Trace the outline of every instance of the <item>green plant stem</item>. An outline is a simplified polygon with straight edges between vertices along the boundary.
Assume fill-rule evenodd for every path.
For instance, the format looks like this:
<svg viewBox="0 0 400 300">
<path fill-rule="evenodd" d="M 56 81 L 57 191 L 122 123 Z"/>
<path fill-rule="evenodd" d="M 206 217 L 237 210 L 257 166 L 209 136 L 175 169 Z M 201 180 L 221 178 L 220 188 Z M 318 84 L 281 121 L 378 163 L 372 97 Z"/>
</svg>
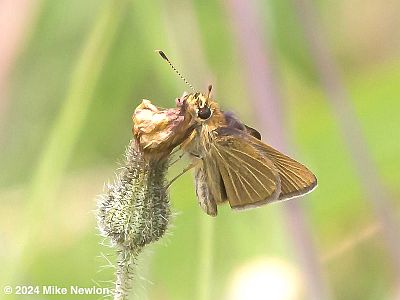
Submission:
<svg viewBox="0 0 400 300">
<path fill-rule="evenodd" d="M 117 267 L 115 288 L 114 295 L 114 300 L 123 300 L 128 299 L 130 291 L 132 287 L 133 275 L 133 271 L 135 264 L 137 258 L 142 249 L 142 248 L 135 250 L 136 251 L 129 250 L 125 248 L 121 248 L 118 254 Z"/>
<path fill-rule="evenodd" d="M 211 287 L 213 259 L 213 247 L 214 223 L 214 219 L 210 218 L 211 217 L 205 215 L 201 211 L 200 230 L 200 238 L 199 271 L 199 300 L 205 300 L 212 299 L 211 291 Z"/>
<path fill-rule="evenodd" d="M 44 220 L 46 215 L 50 214 L 57 198 L 57 191 L 62 181 L 62 177 L 69 161 L 82 128 L 92 100 L 97 82 L 101 73 L 103 65 L 109 53 L 120 22 L 124 15 L 126 2 L 123 0 L 118 1 L 105 1 L 83 48 L 80 57 L 72 74 L 68 92 L 58 115 L 46 141 L 36 169 L 33 174 L 31 184 L 27 194 L 27 200 L 26 215 L 23 219 L 27 221 L 21 238 L 22 243 L 21 250 L 13 262 L 13 266 L 8 274 L 8 279 L 23 276 L 24 269 L 35 256 L 34 251 L 40 251 L 38 244 L 44 224 L 38 220 Z"/>
</svg>

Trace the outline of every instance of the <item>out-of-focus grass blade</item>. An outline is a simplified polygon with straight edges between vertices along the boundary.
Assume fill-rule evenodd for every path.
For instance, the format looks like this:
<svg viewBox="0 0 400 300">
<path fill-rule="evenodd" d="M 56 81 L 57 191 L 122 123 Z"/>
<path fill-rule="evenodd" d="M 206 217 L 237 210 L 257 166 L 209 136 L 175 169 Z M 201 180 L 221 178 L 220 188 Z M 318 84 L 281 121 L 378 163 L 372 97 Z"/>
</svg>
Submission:
<svg viewBox="0 0 400 300">
<path fill-rule="evenodd" d="M 63 173 L 67 165 L 72 153 L 89 108 L 96 85 L 104 63 L 117 32 L 119 24 L 124 15 L 127 2 L 123 0 L 118 1 L 106 1 L 97 16 L 93 27 L 82 49 L 81 55 L 71 76 L 70 86 L 62 107 L 48 138 L 45 143 L 30 185 L 27 191 L 27 206 L 25 212 L 26 216 L 21 238 L 21 250 L 10 262 L 10 269 L 3 273 L 8 275 L 8 281 L 21 277 L 27 263 L 35 255 L 34 251 L 40 251 L 40 247 L 32 244 L 40 244 L 40 234 L 39 229 L 44 225 L 40 222 L 47 214 L 51 214 L 51 208 L 57 196 L 57 190 L 61 182 Z"/>
</svg>

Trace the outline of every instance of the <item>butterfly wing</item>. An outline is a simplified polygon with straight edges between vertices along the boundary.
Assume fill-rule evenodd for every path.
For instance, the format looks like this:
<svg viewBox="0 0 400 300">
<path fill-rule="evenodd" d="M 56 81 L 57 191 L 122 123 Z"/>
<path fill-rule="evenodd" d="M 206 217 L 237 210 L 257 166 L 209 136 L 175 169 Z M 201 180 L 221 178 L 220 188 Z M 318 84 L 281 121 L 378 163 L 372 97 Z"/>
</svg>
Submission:
<svg viewBox="0 0 400 300">
<path fill-rule="evenodd" d="M 261 141 L 261 134 L 255 129 L 250 127 L 243 123 L 231 113 L 223 113 L 227 121 L 228 127 L 237 129 L 242 132 L 236 136 L 238 136 L 254 146 L 271 160 L 278 170 L 281 183 L 281 193 L 278 200 L 284 200 L 294 198 L 310 192 L 317 186 L 317 180 L 314 174 L 306 167 L 302 164 L 266 144 Z"/>
<path fill-rule="evenodd" d="M 259 151 L 270 159 L 278 170 L 281 183 L 281 192 L 279 196 L 279 200 L 284 200 L 294 198 L 311 192 L 317 185 L 317 181 L 316 177 L 307 167 L 277 150 L 256 139 L 251 137 L 247 137 L 247 140 L 254 145 Z"/>
<path fill-rule="evenodd" d="M 207 182 L 207 177 L 206 173 L 202 167 L 198 167 L 195 172 L 195 187 L 197 199 L 200 206 L 204 212 L 211 216 L 217 216 L 217 205 L 213 195 L 210 191 L 210 186 Z"/>
<path fill-rule="evenodd" d="M 261 134 L 255 129 L 245 124 L 241 121 L 231 112 L 223 112 L 224 118 L 226 123 L 226 127 L 238 129 L 238 130 L 243 131 L 256 138 L 260 140 L 261 140 Z"/>
<path fill-rule="evenodd" d="M 245 137 L 250 136 L 235 128 L 223 127 L 219 127 L 216 131 L 213 141 L 210 145 L 210 150 L 208 155 L 203 158 L 203 163 L 205 171 L 207 175 L 207 182 L 214 197 L 217 203 L 229 201 L 231 207 L 235 209 L 242 209 L 259 206 L 273 201 L 278 200 L 281 189 L 280 184 L 279 174 L 277 169 L 269 158 L 265 155 L 254 145 L 248 142 Z"/>
</svg>

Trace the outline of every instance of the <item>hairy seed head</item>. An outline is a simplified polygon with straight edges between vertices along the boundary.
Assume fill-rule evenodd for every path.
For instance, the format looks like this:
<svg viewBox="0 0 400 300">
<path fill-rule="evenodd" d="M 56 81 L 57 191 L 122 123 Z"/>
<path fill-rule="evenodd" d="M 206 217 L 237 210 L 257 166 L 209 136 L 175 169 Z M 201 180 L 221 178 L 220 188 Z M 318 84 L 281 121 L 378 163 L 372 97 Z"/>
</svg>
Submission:
<svg viewBox="0 0 400 300">
<path fill-rule="evenodd" d="M 112 185 L 109 185 L 105 194 L 99 197 L 97 214 L 98 226 L 102 235 L 108 237 L 116 244 L 126 249 L 136 250 L 161 238 L 166 231 L 170 216 L 170 205 L 168 195 L 166 189 L 166 182 L 165 178 L 168 166 L 168 159 L 146 161 L 135 140 L 132 140 L 127 148 L 123 167 Z"/>
</svg>

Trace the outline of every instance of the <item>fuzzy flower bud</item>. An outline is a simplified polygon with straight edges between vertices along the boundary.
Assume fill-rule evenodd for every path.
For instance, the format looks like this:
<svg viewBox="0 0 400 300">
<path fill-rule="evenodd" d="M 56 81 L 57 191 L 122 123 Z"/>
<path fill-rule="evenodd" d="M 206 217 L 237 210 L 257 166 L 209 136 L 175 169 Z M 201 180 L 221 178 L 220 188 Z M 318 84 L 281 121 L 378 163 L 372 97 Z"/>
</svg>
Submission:
<svg viewBox="0 0 400 300">
<path fill-rule="evenodd" d="M 168 166 L 168 160 L 156 161 L 148 162 L 144 160 L 143 153 L 137 149 L 136 141 L 132 140 L 127 148 L 125 158 L 125 162 L 113 185 L 109 185 L 107 193 L 101 196 L 98 205 L 98 225 L 102 235 L 110 238 L 116 244 L 132 250 L 137 249 L 157 240 L 163 235 L 167 227 L 170 215 L 170 209 L 168 195 L 166 189 L 166 182 L 165 178 Z"/>
<path fill-rule="evenodd" d="M 169 162 L 169 155 L 173 149 L 189 136 L 192 130 L 188 125 L 189 121 L 185 120 L 181 108 L 167 109 L 160 109 L 153 105 L 148 100 L 144 100 L 136 109 L 132 118 L 134 122 L 133 130 L 134 138 L 130 141 L 125 154 L 125 159 L 113 184 L 108 184 L 106 193 L 99 196 L 97 214 L 98 228 L 103 236 L 110 238 L 118 253 L 115 291 L 113 299 L 126 299 L 131 288 L 133 275 L 133 268 L 137 257 L 145 246 L 160 239 L 167 229 L 171 214 L 166 178 Z"/>
</svg>

